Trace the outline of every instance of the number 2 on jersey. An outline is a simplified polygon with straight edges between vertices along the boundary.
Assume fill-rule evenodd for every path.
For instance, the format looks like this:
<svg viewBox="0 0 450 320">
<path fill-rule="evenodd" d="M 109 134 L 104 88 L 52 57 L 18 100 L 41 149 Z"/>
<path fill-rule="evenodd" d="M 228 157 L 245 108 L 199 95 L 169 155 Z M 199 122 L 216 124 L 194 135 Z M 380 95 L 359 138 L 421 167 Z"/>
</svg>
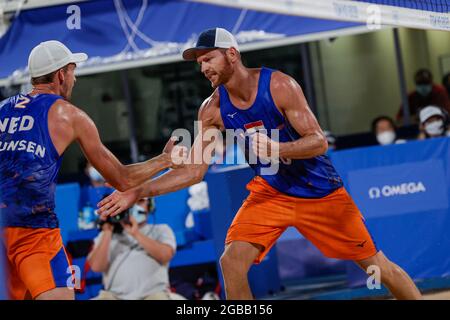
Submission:
<svg viewBox="0 0 450 320">
<path fill-rule="evenodd" d="M 18 99 L 19 103 L 16 104 L 14 108 L 18 108 L 23 109 L 27 107 L 26 105 L 30 102 L 30 99 L 24 96 L 22 96 Z"/>
</svg>

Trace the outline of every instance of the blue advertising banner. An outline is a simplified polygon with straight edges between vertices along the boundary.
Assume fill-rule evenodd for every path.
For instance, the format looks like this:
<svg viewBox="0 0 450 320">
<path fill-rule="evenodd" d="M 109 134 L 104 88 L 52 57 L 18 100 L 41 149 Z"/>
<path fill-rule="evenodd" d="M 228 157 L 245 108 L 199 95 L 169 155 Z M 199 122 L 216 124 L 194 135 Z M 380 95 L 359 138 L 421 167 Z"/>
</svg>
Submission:
<svg viewBox="0 0 450 320">
<path fill-rule="evenodd" d="M 448 207 L 450 172 L 450 138 L 434 138 L 423 141 L 413 141 L 404 144 L 361 148 L 334 152 L 330 155 L 332 162 L 343 179 L 346 187 L 366 219 L 366 224 L 379 249 L 383 251 L 387 257 L 402 267 L 415 280 L 446 277 L 450 275 L 450 212 Z M 351 286 L 365 285 L 367 277 L 361 270 L 352 266 L 348 270 L 348 281 Z"/>
<path fill-rule="evenodd" d="M 408 163 L 391 166 L 384 166 L 352 171 L 348 173 L 348 182 L 351 194 L 353 198 L 363 212 L 366 218 L 373 218 L 415 212 L 448 209 L 448 187 L 445 178 L 443 160 L 431 160 L 429 161 Z"/>
</svg>

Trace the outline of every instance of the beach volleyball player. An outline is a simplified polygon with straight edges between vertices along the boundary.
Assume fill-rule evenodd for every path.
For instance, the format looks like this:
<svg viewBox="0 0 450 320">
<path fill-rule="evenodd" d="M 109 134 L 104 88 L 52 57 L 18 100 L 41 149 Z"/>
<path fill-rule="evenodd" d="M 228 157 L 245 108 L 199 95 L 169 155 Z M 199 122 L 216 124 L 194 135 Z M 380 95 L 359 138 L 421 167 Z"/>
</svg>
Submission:
<svg viewBox="0 0 450 320">
<path fill-rule="evenodd" d="M 71 272 L 62 241 L 55 211 L 55 197 L 56 179 L 64 151 L 73 141 L 77 141 L 90 163 L 118 190 L 125 190 L 142 183 L 161 170 L 171 167 L 180 159 L 171 160 L 171 156 L 187 154 L 187 149 L 174 145 L 174 141 L 169 141 L 164 152 L 159 156 L 139 164 L 125 166 L 102 144 L 96 126 L 86 113 L 76 107 L 69 102 L 75 81 L 74 71 L 76 64 L 88 59 L 85 53 L 74 54 L 63 44 L 57 41 L 48 41 L 40 44 L 31 51 L 29 58 L 29 68 L 33 88 L 30 94 L 19 94 L 0 102 L 0 212 L 8 264 L 10 295 L 12 299 L 32 298 L 37 299 L 74 299 L 74 291 L 67 288 L 71 286 Z"/>
<path fill-rule="evenodd" d="M 202 104 L 198 117 L 203 129 L 195 140 L 191 153 L 191 159 L 196 158 L 195 153 L 211 144 L 210 140 L 202 138 L 202 134 L 211 128 L 241 130 L 247 133 L 246 138 L 251 145 L 250 149 L 262 159 L 268 156 L 279 163 L 279 169 L 276 174 L 264 174 L 261 162 L 249 163 L 257 175 L 247 186 L 250 193 L 235 217 L 227 233 L 224 253 L 220 259 L 227 299 L 251 299 L 252 295 L 248 284 L 247 273 L 252 264 L 260 262 L 286 228 L 293 225 L 327 257 L 341 259 L 352 260 L 367 272 L 369 266 L 376 266 L 380 269 L 381 281 L 397 299 L 420 299 L 421 295 L 414 283 L 401 268 L 389 260 L 376 246 L 364 223 L 364 218 L 343 186 L 341 179 L 325 154 L 327 147 L 326 139 L 307 103 L 300 87 L 295 80 L 284 73 L 266 68 L 247 69 L 242 63 L 235 37 L 225 29 L 217 28 L 207 30 L 200 34 L 196 46 L 183 52 L 184 59 L 197 61 L 205 77 L 210 81 L 214 91 Z M 104 215 L 115 214 L 130 206 L 138 199 L 145 196 L 154 196 L 178 190 L 201 181 L 207 170 L 209 162 L 206 158 L 202 164 L 188 164 L 183 168 L 171 171 L 136 188 L 123 192 L 117 192 L 100 202 L 100 212 Z M 271 129 L 277 129 L 279 139 L 271 139 Z M 272 155 L 266 150 L 278 150 L 278 154 Z"/>
</svg>

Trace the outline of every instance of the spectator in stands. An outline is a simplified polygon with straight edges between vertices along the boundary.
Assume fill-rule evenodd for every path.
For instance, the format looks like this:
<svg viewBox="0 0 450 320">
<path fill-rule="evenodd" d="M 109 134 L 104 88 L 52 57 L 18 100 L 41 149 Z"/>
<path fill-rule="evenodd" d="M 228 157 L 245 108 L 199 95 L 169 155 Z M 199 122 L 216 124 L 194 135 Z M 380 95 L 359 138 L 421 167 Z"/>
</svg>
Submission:
<svg viewBox="0 0 450 320">
<path fill-rule="evenodd" d="M 450 72 L 446 74 L 443 78 L 442 83 L 445 88 L 446 88 L 448 96 L 450 97 Z"/>
<path fill-rule="evenodd" d="M 105 181 L 101 174 L 93 167 L 91 163 L 87 162 L 85 170 L 86 175 L 89 177 L 90 181 L 90 185 L 94 187 L 103 187 L 105 183 Z"/>
<path fill-rule="evenodd" d="M 105 181 L 101 174 L 88 162 L 87 162 L 84 168 L 84 172 L 83 179 L 80 183 L 81 189 L 80 191 L 79 206 L 80 211 L 84 211 L 86 207 L 91 208 L 92 214 L 96 208 L 96 204 L 100 201 L 106 196 L 110 195 L 115 189 L 105 186 Z M 82 229 L 91 228 L 95 228 L 95 224 L 96 216 L 94 214 L 84 217 L 84 223 L 79 220 L 79 228 Z"/>
<path fill-rule="evenodd" d="M 418 138 L 420 140 L 431 138 L 438 137 L 450 136 L 449 127 L 449 122 L 448 113 L 440 107 L 436 106 L 427 106 L 421 110 L 419 114 L 420 120 L 420 129 L 421 131 Z"/>
<path fill-rule="evenodd" d="M 421 69 L 416 73 L 415 78 L 416 90 L 410 93 L 408 97 L 409 106 L 412 122 L 417 123 L 417 118 L 419 110 L 427 106 L 432 105 L 440 107 L 448 112 L 450 111 L 450 100 L 446 90 L 443 86 L 433 83 L 433 77 L 431 72 L 426 69 Z M 403 114 L 403 107 L 401 106 L 397 114 L 397 120 L 401 121 Z"/>
<path fill-rule="evenodd" d="M 168 225 L 148 223 L 148 217 L 153 211 L 153 200 L 145 198 L 138 201 L 130 210 L 129 221 L 123 220 L 119 223 L 112 224 L 107 222 L 102 223 L 102 231 L 94 241 L 94 248 L 88 256 L 88 261 L 93 271 L 103 273 L 103 280 L 104 288 L 94 300 L 183 300 L 183 297 L 169 291 L 169 263 L 175 254 L 176 244 L 174 233 Z"/>
<path fill-rule="evenodd" d="M 373 120 L 371 126 L 371 130 L 377 141 L 379 145 L 386 145 L 407 142 L 403 139 L 397 139 L 397 128 L 395 124 L 393 119 L 387 116 L 379 116 Z"/>
</svg>

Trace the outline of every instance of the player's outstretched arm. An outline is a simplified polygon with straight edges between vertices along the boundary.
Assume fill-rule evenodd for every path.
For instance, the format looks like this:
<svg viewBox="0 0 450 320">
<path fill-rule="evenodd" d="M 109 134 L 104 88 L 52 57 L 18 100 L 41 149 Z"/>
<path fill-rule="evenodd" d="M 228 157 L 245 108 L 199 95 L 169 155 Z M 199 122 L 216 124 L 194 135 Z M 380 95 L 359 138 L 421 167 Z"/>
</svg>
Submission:
<svg viewBox="0 0 450 320">
<path fill-rule="evenodd" d="M 214 95 L 204 102 L 199 112 L 199 120 L 202 125 L 202 129 L 196 138 L 192 147 L 186 164 L 181 168 L 170 171 L 137 187 L 124 192 L 115 192 L 101 201 L 98 205 L 99 208 L 98 213 L 104 216 L 112 215 L 113 216 L 132 206 L 138 199 L 149 196 L 155 196 L 172 192 L 179 190 L 202 181 L 208 169 L 217 142 L 221 133 L 218 129 L 221 126 L 217 124 L 220 114 L 214 104 L 219 102 L 215 100 Z"/>
<path fill-rule="evenodd" d="M 277 150 L 278 154 L 275 156 L 287 159 L 306 159 L 315 157 L 324 154 L 327 150 L 328 146 L 326 138 L 318 123 L 316 118 L 309 107 L 299 84 L 292 78 L 280 72 L 275 72 L 272 74 L 271 87 L 271 92 L 274 102 L 300 136 L 302 137 L 296 141 L 281 143 L 272 140 L 262 133 L 255 134 L 252 138 L 252 144 L 254 152 L 259 155 L 263 151 L 266 155 L 268 150 Z"/>
<path fill-rule="evenodd" d="M 94 123 L 85 112 L 72 106 L 70 121 L 73 132 L 73 140 L 77 140 L 80 145 L 83 152 L 89 161 L 102 175 L 108 183 L 118 190 L 124 191 L 141 184 L 149 179 L 159 172 L 165 169 L 177 166 L 187 155 L 187 149 L 179 146 L 175 146 L 175 141 L 169 140 L 161 154 L 147 161 L 126 166 L 121 163 L 102 143 L 97 129 Z"/>
</svg>

